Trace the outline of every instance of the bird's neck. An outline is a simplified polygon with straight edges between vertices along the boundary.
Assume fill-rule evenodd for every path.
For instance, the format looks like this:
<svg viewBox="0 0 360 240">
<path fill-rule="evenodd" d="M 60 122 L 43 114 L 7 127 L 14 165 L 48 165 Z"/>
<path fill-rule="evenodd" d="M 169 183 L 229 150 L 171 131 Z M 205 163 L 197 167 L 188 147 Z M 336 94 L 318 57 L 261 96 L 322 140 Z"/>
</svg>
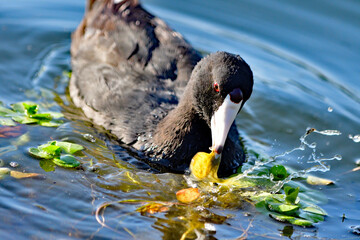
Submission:
<svg viewBox="0 0 360 240">
<path fill-rule="evenodd" d="M 199 151 L 207 151 L 211 145 L 211 131 L 208 125 L 199 115 L 193 107 L 190 100 L 185 96 L 176 108 L 169 113 L 158 125 L 152 139 L 151 148 L 154 157 L 168 159 L 171 164 L 178 165 L 176 164 L 188 165 L 192 157 Z"/>
</svg>

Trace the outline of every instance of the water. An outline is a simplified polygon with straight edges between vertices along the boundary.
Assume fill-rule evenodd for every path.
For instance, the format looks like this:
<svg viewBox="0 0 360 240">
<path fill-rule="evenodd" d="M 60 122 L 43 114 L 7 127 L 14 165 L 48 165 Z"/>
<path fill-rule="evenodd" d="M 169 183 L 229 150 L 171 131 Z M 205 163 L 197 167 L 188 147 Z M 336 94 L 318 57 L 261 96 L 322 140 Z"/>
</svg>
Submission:
<svg viewBox="0 0 360 240">
<path fill-rule="evenodd" d="M 135 211 L 145 200 L 175 201 L 175 191 L 188 186 L 183 176 L 172 174 L 153 174 L 135 167 L 132 163 L 137 163 L 131 152 L 122 146 L 109 150 L 106 137 L 102 129 L 92 125 L 70 102 L 66 93 L 67 80 L 62 71 L 70 69 L 70 35 L 83 17 L 84 1 L 34 1 L 16 0 L 0 2 L 0 100 L 7 104 L 27 100 L 37 101 L 65 114 L 67 118 L 66 124 L 57 129 L 26 125 L 23 130 L 30 141 L 21 142 L 16 138 L 0 138 L 0 158 L 7 168 L 11 162 L 19 163 L 15 170 L 41 173 L 45 177 L 18 180 L 8 177 L 0 180 L 0 235 L 2 239 L 130 239 L 178 239 L 189 227 L 197 226 L 200 211 L 204 227 L 188 237 L 194 239 L 198 236 L 221 239 L 233 239 L 244 235 L 251 239 L 270 238 L 285 238 L 290 235 L 294 238 L 357 239 L 358 235 L 351 234 L 351 226 L 360 225 L 360 171 L 353 171 L 360 156 L 358 137 L 360 133 L 360 69 L 358 65 L 360 61 L 360 3 L 356 1 L 263 1 L 257 0 L 237 1 L 181 1 L 148 0 L 143 3 L 147 9 L 162 18 L 188 39 L 193 46 L 204 53 L 222 50 L 241 54 L 253 69 L 255 80 L 254 94 L 237 119 L 238 126 L 247 147 L 271 156 L 278 156 L 299 146 L 299 139 L 309 127 L 317 129 L 321 134 L 312 133 L 306 140 L 312 148 L 278 157 L 276 161 L 295 171 L 306 169 L 314 164 L 306 162 L 313 159 L 314 149 L 318 158 L 325 159 L 342 156 L 342 161 L 325 161 L 330 171 L 312 173 L 317 176 L 335 180 L 334 186 L 307 186 L 322 193 L 328 201 L 320 206 L 330 214 L 325 220 L 309 230 L 276 222 L 247 205 L 227 208 L 172 208 L 168 213 L 159 213 L 152 216 L 143 216 Z M 28 156 L 27 148 L 43 144 L 51 139 L 62 139 L 76 142 L 87 147 L 81 160 L 84 170 L 73 170 L 58 168 L 53 172 L 46 172 L 40 168 L 38 161 Z M 104 203 L 137 198 L 138 203 L 130 204 L 118 203 L 102 212 L 107 226 L 101 226 L 95 217 L 95 210 Z M 332 132 L 320 132 L 327 129 L 337 130 Z M 245 234 L 243 230 L 249 227 L 249 231 Z"/>
</svg>

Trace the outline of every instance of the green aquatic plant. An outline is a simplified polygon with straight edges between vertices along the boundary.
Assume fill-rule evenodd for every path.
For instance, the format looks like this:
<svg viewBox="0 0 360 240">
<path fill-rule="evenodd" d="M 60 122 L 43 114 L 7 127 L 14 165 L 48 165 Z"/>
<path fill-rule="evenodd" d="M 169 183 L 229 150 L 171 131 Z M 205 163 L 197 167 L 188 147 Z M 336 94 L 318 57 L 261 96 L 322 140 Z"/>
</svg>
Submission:
<svg viewBox="0 0 360 240">
<path fill-rule="evenodd" d="M 286 179 L 289 175 L 289 173 L 287 172 L 285 167 L 281 165 L 275 165 L 271 167 L 270 170 L 271 178 L 272 176 L 273 180 L 277 181 Z"/>
<path fill-rule="evenodd" d="M 238 171 L 238 173 L 227 178 L 219 178 L 217 172 L 219 161 L 214 153 L 200 153 L 192 158 L 196 160 L 191 164 L 192 175 L 171 174 L 167 173 L 157 174 L 126 166 L 116 159 L 115 154 L 106 163 L 114 166 L 114 171 L 102 171 L 100 165 L 95 162 L 93 167 L 91 161 L 89 170 L 93 171 L 93 177 L 101 179 L 99 187 L 109 189 L 115 194 L 120 191 L 118 200 L 105 202 L 96 206 L 95 218 L 101 226 L 119 234 L 130 234 L 124 238 L 131 236 L 137 238 L 136 233 L 132 233 L 128 228 L 128 218 L 139 215 L 150 217 L 149 221 L 153 221 L 152 226 L 165 226 L 169 229 L 168 236 L 179 239 L 194 239 L 200 236 L 208 236 L 217 231 L 218 225 L 228 224 L 233 226 L 234 215 L 228 213 L 230 212 L 241 211 L 247 219 L 247 227 L 239 221 L 239 230 L 243 229 L 243 233 L 239 238 L 246 238 L 250 228 L 256 226 L 251 223 L 257 216 L 254 212 L 267 216 L 275 221 L 283 222 L 298 226 L 309 227 L 316 225 L 320 222 L 325 221 L 327 214 L 320 206 L 328 201 L 320 191 L 313 190 L 306 180 L 310 172 L 323 171 L 329 171 L 325 161 L 342 159 L 339 155 L 329 158 L 317 158 L 313 144 L 306 143 L 306 136 L 312 133 L 326 135 L 339 135 L 340 133 L 334 130 L 317 131 L 316 129 L 309 129 L 300 139 L 300 146 L 275 156 L 269 156 L 257 149 L 247 149 L 247 160 Z M 279 164 L 293 159 L 290 154 L 296 151 L 303 151 L 307 146 L 311 149 L 311 159 L 306 162 L 310 164 L 308 168 L 297 170 Z M 286 224 L 283 231 L 285 237 L 289 233 L 293 226 Z M 52 161 L 42 160 L 40 164 L 51 164 L 55 165 Z"/>
<path fill-rule="evenodd" d="M 313 224 L 324 220 L 324 218 L 327 214 L 323 209 L 316 205 L 310 202 L 306 201 L 298 196 L 300 188 L 293 188 L 289 186 L 286 186 L 283 188 L 284 194 L 278 193 L 269 193 L 265 192 L 257 195 L 252 196 L 250 199 L 254 201 L 257 209 L 265 214 L 267 214 L 274 219 L 281 222 L 287 222 L 295 225 L 304 226 L 313 226 Z"/>
<path fill-rule="evenodd" d="M 57 127 L 61 125 L 64 121 L 58 119 L 63 117 L 63 113 L 53 112 L 44 112 L 40 110 L 40 106 L 38 104 L 31 102 L 27 101 L 25 102 L 19 102 L 11 105 L 11 109 L 5 107 L 1 101 L 0 104 L 0 125 L 11 126 L 15 126 L 16 122 L 22 124 L 37 124 L 42 126 L 51 127 Z"/>
<path fill-rule="evenodd" d="M 40 162 L 40 166 L 46 171 L 54 171 L 54 164 L 61 167 L 72 168 L 78 167 L 81 163 L 71 154 L 73 154 L 84 149 L 81 145 L 68 142 L 56 141 L 51 141 L 47 143 L 42 145 L 41 145 L 36 148 L 29 148 L 29 153 L 33 156 L 42 159 Z"/>
<path fill-rule="evenodd" d="M 313 203 L 299 197 L 300 187 L 293 187 L 289 185 L 283 184 L 279 191 L 271 191 L 280 183 L 287 180 L 290 175 L 283 165 L 275 165 L 271 166 L 263 165 L 262 170 L 254 173 L 250 173 L 246 175 L 239 173 L 229 178 L 223 179 L 218 178 L 216 173 L 220 162 L 216 160 L 215 154 L 199 153 L 194 156 L 190 168 L 193 177 L 201 189 L 208 191 L 214 191 L 213 183 L 216 183 L 219 187 L 219 194 L 221 191 L 223 196 L 217 197 L 225 203 L 237 198 L 232 195 L 235 194 L 251 200 L 258 210 L 268 215 L 277 221 L 286 222 L 296 225 L 305 226 L 312 226 L 313 224 L 324 220 L 324 216 L 327 215 L 325 211 Z M 203 169 L 212 169 L 212 171 L 203 171 Z M 210 188 L 206 181 L 210 182 Z M 260 155 L 255 155 L 258 159 Z M 245 164 L 244 168 L 248 168 Z"/>
</svg>

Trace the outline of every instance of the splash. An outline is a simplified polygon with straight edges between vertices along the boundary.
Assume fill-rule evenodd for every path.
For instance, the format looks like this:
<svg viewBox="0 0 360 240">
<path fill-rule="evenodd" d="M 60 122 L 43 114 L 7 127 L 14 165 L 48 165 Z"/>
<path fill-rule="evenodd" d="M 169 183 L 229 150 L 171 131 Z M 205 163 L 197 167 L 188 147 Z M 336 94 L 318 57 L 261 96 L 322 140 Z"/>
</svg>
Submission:
<svg viewBox="0 0 360 240">
<path fill-rule="evenodd" d="M 311 148 L 312 152 L 307 162 L 308 163 L 315 164 L 309 168 L 298 171 L 292 173 L 282 181 L 274 181 L 271 174 L 270 179 L 274 184 L 269 191 L 272 193 L 276 193 L 280 191 L 284 185 L 284 184 L 289 183 L 292 179 L 302 177 L 311 172 L 326 172 L 330 170 L 330 166 L 326 164 L 326 162 L 336 160 L 341 160 L 342 156 L 337 154 L 332 157 L 327 158 L 319 157 L 316 151 L 317 142 L 309 143 L 306 138 L 311 134 L 315 133 L 327 136 L 336 136 L 341 135 L 341 132 L 337 130 L 322 130 L 320 131 L 314 128 L 308 128 L 305 133 L 299 138 L 300 142 L 299 146 L 295 148 L 285 152 L 268 158 L 262 161 L 255 161 L 254 165 L 237 176 L 236 177 L 237 179 L 248 178 L 260 178 L 269 179 L 268 175 L 263 175 L 259 176 L 253 173 L 262 167 L 270 163 L 275 162 L 278 158 L 287 156 L 297 151 L 304 151 Z M 360 142 L 360 135 L 359 140 Z"/>
</svg>

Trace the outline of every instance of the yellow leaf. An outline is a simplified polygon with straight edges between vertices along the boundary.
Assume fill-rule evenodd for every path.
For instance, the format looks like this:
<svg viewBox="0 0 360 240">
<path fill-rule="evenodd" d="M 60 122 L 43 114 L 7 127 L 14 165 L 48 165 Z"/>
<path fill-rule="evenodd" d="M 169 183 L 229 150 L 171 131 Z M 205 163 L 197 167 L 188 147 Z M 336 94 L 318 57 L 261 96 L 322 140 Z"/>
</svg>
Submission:
<svg viewBox="0 0 360 240">
<path fill-rule="evenodd" d="M 357 167 L 351 170 L 352 172 L 359 171 L 360 169 L 360 167 Z"/>
<path fill-rule="evenodd" d="M 12 171 L 11 170 L 10 175 L 13 177 L 18 179 L 27 178 L 36 177 L 41 175 L 37 173 L 27 173 L 16 171 Z"/>
<path fill-rule="evenodd" d="M 198 188 L 189 188 L 180 190 L 176 193 L 176 197 L 178 200 L 179 201 L 183 203 L 190 203 L 194 201 L 198 198 L 199 198 L 200 194 Z"/>
<path fill-rule="evenodd" d="M 158 203 L 149 203 L 137 209 L 137 211 L 141 213 L 142 215 L 147 214 L 152 214 L 161 212 L 165 212 L 169 210 L 169 208 L 166 204 Z"/>
<path fill-rule="evenodd" d="M 309 175 L 307 178 L 307 183 L 313 185 L 327 185 L 334 184 L 334 181 L 327 179 L 317 177 Z"/>
<path fill-rule="evenodd" d="M 220 157 L 216 157 L 215 153 L 211 152 L 210 154 L 203 152 L 198 152 L 193 158 L 190 165 L 190 169 L 193 176 L 200 180 L 206 178 L 217 181 L 218 179 L 217 172 L 219 167 L 220 161 Z"/>
</svg>

